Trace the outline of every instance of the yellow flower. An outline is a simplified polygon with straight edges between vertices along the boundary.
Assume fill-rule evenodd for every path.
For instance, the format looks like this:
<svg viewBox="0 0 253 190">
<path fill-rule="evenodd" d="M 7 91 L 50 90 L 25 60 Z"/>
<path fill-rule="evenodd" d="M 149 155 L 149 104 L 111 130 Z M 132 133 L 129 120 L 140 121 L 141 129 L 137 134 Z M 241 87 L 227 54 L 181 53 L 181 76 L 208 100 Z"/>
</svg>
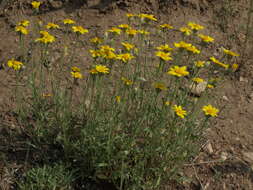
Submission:
<svg viewBox="0 0 253 190">
<path fill-rule="evenodd" d="M 221 62 L 214 57 L 210 57 L 210 60 L 218 65 L 219 65 L 225 68 L 226 69 L 228 69 L 229 65 L 227 64 L 225 64 Z"/>
<path fill-rule="evenodd" d="M 127 29 L 126 31 L 126 35 L 127 33 L 130 37 L 134 37 L 138 32 L 137 30 L 133 29 Z"/>
<path fill-rule="evenodd" d="M 157 19 L 153 16 L 155 15 L 149 14 L 141 14 L 137 15 L 142 19 L 147 20 L 157 21 Z"/>
<path fill-rule="evenodd" d="M 121 101 L 121 96 L 116 96 L 115 98 L 117 103 L 120 103 Z"/>
<path fill-rule="evenodd" d="M 157 82 L 153 84 L 154 88 L 155 88 L 161 91 L 164 90 L 168 90 L 168 88 L 164 85 L 166 84 L 159 82 Z"/>
<path fill-rule="evenodd" d="M 188 47 L 185 49 L 191 52 L 196 54 L 200 54 L 200 50 L 199 50 L 194 46 L 193 45 L 190 47 Z"/>
<path fill-rule="evenodd" d="M 77 33 L 82 34 L 88 33 L 88 30 L 83 28 L 82 26 L 72 26 L 72 28 L 73 32 Z"/>
<path fill-rule="evenodd" d="M 129 51 L 135 47 L 135 45 L 133 44 L 131 44 L 127 42 L 122 42 L 121 44 L 124 46 L 127 51 Z"/>
<path fill-rule="evenodd" d="M 195 61 L 194 64 L 196 67 L 204 67 L 205 66 L 205 62 L 203 61 Z"/>
<path fill-rule="evenodd" d="M 201 83 L 205 81 L 201 78 L 197 77 L 193 78 L 192 80 L 197 83 Z"/>
<path fill-rule="evenodd" d="M 52 29 L 50 28 L 56 29 L 60 29 L 59 25 L 49 22 L 46 26 L 47 29 Z"/>
<path fill-rule="evenodd" d="M 218 115 L 217 114 L 219 111 L 220 110 L 216 108 L 209 104 L 205 106 L 203 106 L 202 110 L 204 111 L 205 115 L 214 117 Z"/>
<path fill-rule="evenodd" d="M 168 24 L 163 24 L 158 26 L 162 29 L 173 29 L 174 27 Z"/>
<path fill-rule="evenodd" d="M 50 34 L 46 31 L 40 31 L 40 33 L 42 36 L 46 36 Z"/>
<path fill-rule="evenodd" d="M 137 16 L 137 15 L 131 13 L 127 13 L 126 15 L 129 19 L 130 18 Z"/>
<path fill-rule="evenodd" d="M 95 75 L 93 74 L 98 74 L 98 71 L 94 68 L 95 69 L 91 69 L 89 72 L 89 73 Z"/>
<path fill-rule="evenodd" d="M 81 79 L 83 77 L 81 73 L 80 72 L 80 68 L 74 66 L 72 67 L 71 68 L 72 72 L 71 73 L 72 77 L 76 79 Z"/>
<path fill-rule="evenodd" d="M 178 77 L 185 76 L 189 75 L 189 71 L 188 73 L 187 68 L 186 66 L 178 67 L 180 66 L 174 66 L 172 67 L 171 67 L 169 71 L 168 70 L 167 74 L 173 75 Z"/>
<path fill-rule="evenodd" d="M 204 28 L 204 26 L 197 24 L 193 22 L 188 22 L 188 26 L 193 30 L 197 31 L 198 30 L 203 30 Z"/>
<path fill-rule="evenodd" d="M 109 68 L 105 67 L 107 66 L 101 65 L 97 65 L 96 64 L 95 69 L 97 72 L 97 73 L 108 74 L 109 72 Z"/>
<path fill-rule="evenodd" d="M 133 84 L 133 81 L 130 80 L 124 77 L 121 77 L 121 79 L 124 83 L 125 85 L 129 86 Z"/>
<path fill-rule="evenodd" d="M 101 38 L 95 37 L 91 39 L 90 38 L 90 42 L 95 44 L 99 44 L 103 42 L 103 40 Z"/>
<path fill-rule="evenodd" d="M 181 27 L 179 30 L 183 33 L 188 36 L 192 33 L 191 29 L 190 29 L 186 27 Z"/>
<path fill-rule="evenodd" d="M 15 29 L 15 31 L 20 33 L 21 34 L 27 35 L 29 32 L 25 27 L 21 26 L 16 26 Z"/>
<path fill-rule="evenodd" d="M 38 20 L 37 22 L 40 27 L 42 27 L 43 23 L 43 21 L 42 20 Z"/>
<path fill-rule="evenodd" d="M 171 55 L 168 51 L 167 53 L 162 51 L 158 51 L 154 54 L 156 54 L 156 56 L 165 61 L 173 60 L 171 59 L 173 58 L 169 56 Z"/>
<path fill-rule="evenodd" d="M 239 65 L 235 63 L 233 64 L 232 65 L 232 70 L 235 72 L 239 67 Z"/>
<path fill-rule="evenodd" d="M 42 93 L 42 96 L 45 97 L 51 97 L 53 95 L 49 93 Z"/>
<path fill-rule="evenodd" d="M 174 43 L 174 46 L 178 48 L 187 48 L 192 46 L 192 44 L 184 42 L 185 41 L 181 41 L 178 43 Z"/>
<path fill-rule="evenodd" d="M 114 53 L 115 49 L 107 45 L 103 45 L 105 46 L 101 46 L 100 49 L 101 56 L 102 56 L 106 59 L 114 59 L 116 58 L 116 54 Z"/>
<path fill-rule="evenodd" d="M 181 41 L 178 43 L 174 43 L 174 46 L 179 48 L 186 49 L 186 50 L 191 52 L 194 53 L 199 54 L 200 53 L 200 49 L 199 51 L 196 47 L 189 43 L 183 42 L 185 41 Z"/>
<path fill-rule="evenodd" d="M 168 51 L 166 52 L 171 51 L 174 49 L 172 48 L 167 44 L 163 44 L 165 45 L 161 45 L 155 48 L 158 50 L 164 51 Z"/>
<path fill-rule="evenodd" d="M 207 43 L 212 42 L 214 42 L 214 38 L 211 37 L 206 35 L 200 34 L 198 34 L 198 37 L 202 39 L 201 40 Z"/>
<path fill-rule="evenodd" d="M 101 57 L 102 55 L 100 51 L 101 50 L 89 50 L 89 51 L 91 54 L 93 58 Z"/>
<path fill-rule="evenodd" d="M 12 68 L 17 71 L 18 70 L 20 70 L 22 68 L 23 64 L 22 62 L 17 61 L 13 59 L 9 60 L 7 63 L 8 67 Z"/>
<path fill-rule="evenodd" d="M 131 27 L 127 24 L 121 24 L 117 26 L 122 29 L 127 29 Z"/>
<path fill-rule="evenodd" d="M 137 30 L 138 33 L 142 35 L 149 35 L 151 33 L 145 30 Z"/>
<path fill-rule="evenodd" d="M 114 27 L 109 30 L 107 31 L 114 34 L 119 35 L 121 34 L 121 29 Z"/>
<path fill-rule="evenodd" d="M 166 101 L 164 102 L 165 106 L 168 106 L 172 103 L 170 101 Z"/>
<path fill-rule="evenodd" d="M 26 27 L 31 23 L 27 20 L 24 20 L 18 23 L 19 27 L 20 26 Z"/>
<path fill-rule="evenodd" d="M 72 69 L 71 70 L 74 72 L 80 72 L 81 71 L 80 68 L 74 66 L 70 68 Z"/>
<path fill-rule="evenodd" d="M 38 38 L 34 41 L 36 42 L 40 42 L 46 44 L 51 43 L 55 41 L 55 37 L 50 34 L 46 31 L 40 31 L 40 34 L 43 36 L 40 38 Z"/>
<path fill-rule="evenodd" d="M 33 8 L 38 10 L 41 4 L 41 2 L 37 1 L 33 1 L 31 4 Z"/>
<path fill-rule="evenodd" d="M 101 51 L 102 56 L 106 59 L 116 59 L 117 57 L 117 56 L 114 52 L 110 51 L 104 51 L 106 52 Z"/>
<path fill-rule="evenodd" d="M 134 56 L 129 53 L 124 53 L 126 54 L 118 54 L 116 57 L 116 59 L 123 61 L 125 63 L 126 63 L 134 58 Z"/>
<path fill-rule="evenodd" d="M 223 52 L 228 55 L 233 56 L 238 56 L 240 55 L 232 51 L 228 50 L 224 48 L 223 47 Z"/>
<path fill-rule="evenodd" d="M 176 115 L 177 115 L 183 119 L 183 117 L 184 119 L 187 114 L 186 110 L 183 109 L 182 106 L 174 105 L 173 108 L 174 112 L 175 110 Z"/>
<path fill-rule="evenodd" d="M 72 70 L 71 75 L 72 77 L 76 79 L 82 79 L 83 76 L 82 75 L 80 72 L 73 72 Z"/>
<path fill-rule="evenodd" d="M 209 85 L 208 83 L 207 88 L 213 89 L 214 87 L 214 85 L 210 84 Z"/>
<path fill-rule="evenodd" d="M 101 51 L 113 51 L 114 53 L 115 49 L 107 45 L 102 45 L 104 46 L 100 46 Z"/>
<path fill-rule="evenodd" d="M 75 24 L 75 21 L 71 19 L 64 19 L 63 22 L 65 24 Z"/>
</svg>

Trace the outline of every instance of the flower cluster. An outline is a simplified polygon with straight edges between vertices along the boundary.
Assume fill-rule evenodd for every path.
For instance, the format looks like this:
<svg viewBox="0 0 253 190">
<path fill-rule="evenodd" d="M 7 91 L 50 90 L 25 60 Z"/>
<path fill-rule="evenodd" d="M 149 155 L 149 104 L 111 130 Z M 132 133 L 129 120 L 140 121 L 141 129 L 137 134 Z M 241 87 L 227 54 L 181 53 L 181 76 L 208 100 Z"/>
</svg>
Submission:
<svg viewBox="0 0 253 190">
<path fill-rule="evenodd" d="M 101 57 L 108 60 L 119 60 L 125 63 L 126 63 L 134 58 L 134 56 L 133 55 L 129 53 L 125 53 L 117 54 L 115 53 L 115 49 L 108 45 L 103 45 L 98 48 L 100 49 L 94 50 L 89 50 L 89 51 L 94 59 L 95 58 Z M 129 51 L 135 47 L 134 45 L 126 42 L 122 42 L 122 44 L 125 48 L 125 49 Z"/>
<path fill-rule="evenodd" d="M 9 67 L 15 70 L 16 71 L 20 70 L 22 68 L 23 64 L 22 62 L 14 60 L 15 59 L 12 59 L 7 62 L 8 67 Z"/>
<path fill-rule="evenodd" d="M 22 21 L 21 20 L 15 28 L 15 31 L 19 33 L 20 34 L 26 35 L 30 33 L 29 32 L 27 28 L 29 26 L 30 22 L 31 21 L 25 20 Z"/>
<path fill-rule="evenodd" d="M 40 42 L 45 44 L 52 43 L 55 41 L 55 37 L 47 32 L 48 31 L 40 31 L 41 37 L 36 39 L 35 42 Z"/>
<path fill-rule="evenodd" d="M 181 41 L 178 43 L 174 43 L 174 46 L 178 48 L 184 49 L 195 54 L 200 54 L 200 50 L 199 50 L 193 45 L 189 43 L 183 42 L 185 41 Z"/>
<path fill-rule="evenodd" d="M 95 68 L 91 69 L 90 72 L 90 73 L 94 75 L 95 74 L 109 74 L 110 69 L 107 67 L 103 65 L 96 65 Z"/>
<path fill-rule="evenodd" d="M 71 70 L 71 76 L 75 79 L 82 79 L 83 76 L 82 75 L 80 71 L 82 71 L 77 67 L 73 67 L 71 68 L 72 72 Z"/>
<path fill-rule="evenodd" d="M 81 26 L 72 26 L 73 33 L 74 32 L 78 34 L 84 34 L 88 33 L 88 30 L 84 28 Z"/>
<path fill-rule="evenodd" d="M 54 23 L 50 22 L 45 26 L 47 29 L 60 29 L 60 26 Z"/>
</svg>

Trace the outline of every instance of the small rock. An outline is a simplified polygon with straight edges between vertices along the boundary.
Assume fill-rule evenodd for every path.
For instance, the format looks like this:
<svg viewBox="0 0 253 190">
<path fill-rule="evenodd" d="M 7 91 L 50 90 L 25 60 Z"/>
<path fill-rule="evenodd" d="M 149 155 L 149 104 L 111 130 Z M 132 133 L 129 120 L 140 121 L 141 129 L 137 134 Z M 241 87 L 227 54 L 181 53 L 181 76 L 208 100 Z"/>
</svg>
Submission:
<svg viewBox="0 0 253 190">
<path fill-rule="evenodd" d="M 248 82 L 248 79 L 244 78 L 245 77 L 240 76 L 239 81 L 242 82 Z"/>
<path fill-rule="evenodd" d="M 89 100 L 85 100 L 84 105 L 85 103 L 86 108 L 89 108 L 91 104 L 91 101 Z"/>
<path fill-rule="evenodd" d="M 253 101 L 253 92 L 248 96 L 250 100 L 250 102 Z"/>
<path fill-rule="evenodd" d="M 56 52 L 52 57 L 50 61 L 52 62 L 50 63 L 55 63 L 55 62 L 60 60 L 62 56 L 60 53 Z"/>
<path fill-rule="evenodd" d="M 224 95 L 222 98 L 224 99 L 222 100 L 229 101 L 228 97 Z"/>
<path fill-rule="evenodd" d="M 77 12 L 77 15 L 80 19 L 82 16 L 82 12 L 80 10 Z"/>
<path fill-rule="evenodd" d="M 253 152 L 243 152 L 242 155 L 243 153 L 243 158 L 248 162 L 251 164 L 253 164 Z"/>
<path fill-rule="evenodd" d="M 62 1 L 59 1 L 49 0 L 49 2 L 52 8 L 57 9 L 61 8 L 63 4 Z"/>
<path fill-rule="evenodd" d="M 200 96 L 202 92 L 204 92 L 207 86 L 207 82 L 205 81 L 203 82 L 202 82 L 198 84 L 193 86 L 193 88 L 191 88 L 191 93 L 197 96 Z"/>
<path fill-rule="evenodd" d="M 228 156 L 228 153 L 224 152 L 221 153 L 221 158 L 223 161 L 227 160 Z"/>
<path fill-rule="evenodd" d="M 206 145 L 206 148 L 209 154 L 212 154 L 214 152 L 212 146 L 210 142 Z"/>
</svg>

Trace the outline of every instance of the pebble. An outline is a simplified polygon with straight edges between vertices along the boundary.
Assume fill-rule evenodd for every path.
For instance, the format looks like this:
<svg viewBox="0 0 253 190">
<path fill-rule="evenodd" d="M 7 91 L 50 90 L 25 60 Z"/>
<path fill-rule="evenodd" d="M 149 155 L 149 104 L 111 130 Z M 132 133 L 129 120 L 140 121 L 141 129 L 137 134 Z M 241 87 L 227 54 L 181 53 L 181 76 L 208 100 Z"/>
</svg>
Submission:
<svg viewBox="0 0 253 190">
<path fill-rule="evenodd" d="M 249 80 L 245 78 L 241 76 L 240 75 L 239 81 L 242 82 L 246 82 L 247 84 L 248 81 Z"/>
<path fill-rule="evenodd" d="M 55 9 L 57 9 L 61 8 L 63 4 L 62 1 L 59 1 L 49 0 L 50 5 Z"/>
<path fill-rule="evenodd" d="M 221 158 L 223 161 L 227 160 L 228 156 L 228 153 L 225 152 L 221 152 Z"/>
<path fill-rule="evenodd" d="M 203 82 L 202 82 L 196 85 L 191 89 L 191 93 L 197 96 L 200 96 L 202 92 L 204 92 L 207 86 L 207 82 L 205 81 Z"/>
<path fill-rule="evenodd" d="M 229 101 L 228 97 L 224 95 L 222 98 L 224 99 L 222 100 Z"/>
<path fill-rule="evenodd" d="M 242 155 L 243 153 L 243 158 L 251 164 L 253 165 L 253 152 L 243 152 Z"/>
<path fill-rule="evenodd" d="M 212 154 L 214 152 L 212 146 L 210 142 L 206 145 L 206 148 L 209 154 Z"/>
</svg>

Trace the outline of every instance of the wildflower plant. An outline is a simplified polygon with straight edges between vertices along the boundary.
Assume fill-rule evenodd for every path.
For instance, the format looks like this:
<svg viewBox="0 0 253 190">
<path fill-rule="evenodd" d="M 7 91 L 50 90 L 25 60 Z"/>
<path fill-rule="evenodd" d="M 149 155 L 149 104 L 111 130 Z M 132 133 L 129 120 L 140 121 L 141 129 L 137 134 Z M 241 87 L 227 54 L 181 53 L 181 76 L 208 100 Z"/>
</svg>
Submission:
<svg viewBox="0 0 253 190">
<path fill-rule="evenodd" d="M 21 121 L 23 125 L 32 126 L 26 128 L 33 138 L 36 145 L 43 147 L 40 143 L 46 142 L 50 145 L 60 147 L 64 155 L 58 158 L 63 162 L 65 162 L 76 170 L 76 178 L 83 179 L 105 180 L 113 184 L 118 190 L 135 189 L 157 189 L 171 179 L 176 179 L 181 166 L 195 155 L 203 132 L 212 118 L 219 115 L 219 109 L 211 104 L 210 99 L 212 91 L 218 84 L 213 78 L 218 67 L 220 75 L 229 71 L 230 67 L 236 69 L 232 60 L 239 55 L 229 50 L 224 49 L 224 53 L 229 57 L 230 62 L 226 63 L 226 56 L 206 56 L 207 46 L 196 42 L 215 43 L 214 38 L 200 34 L 198 30 L 204 30 L 204 26 L 189 22 L 187 27 L 177 29 L 168 24 L 159 25 L 158 20 L 153 14 L 127 14 L 128 24 L 121 24 L 108 30 L 106 37 L 90 37 L 70 39 L 75 41 L 82 40 L 86 45 L 76 46 L 63 44 L 61 49 L 63 62 L 51 61 L 53 43 L 60 43 L 55 36 L 62 33 L 67 39 L 73 32 L 79 35 L 88 33 L 88 30 L 78 25 L 74 20 L 66 19 L 61 23 L 49 23 L 45 26 L 48 31 L 42 30 L 35 36 L 40 36 L 33 40 L 40 53 L 39 60 L 33 55 L 29 62 L 24 64 L 28 67 L 28 78 L 29 92 L 24 91 L 22 109 Z M 196 101 L 193 97 L 192 87 L 201 83 L 207 83 L 207 87 Z M 84 55 L 89 57 L 88 62 L 78 64 L 74 61 L 78 49 L 85 50 Z M 24 67 L 23 63 L 12 59 L 6 64 L 17 73 Z M 183 39 L 178 41 L 168 41 L 171 32 Z M 52 29 L 59 29 L 63 27 L 63 30 L 54 30 L 54 35 L 51 34 Z M 17 26 L 27 27 L 25 22 Z M 21 27 L 17 32 L 24 34 Z M 32 123 L 26 119 L 32 117 Z M 25 93 L 28 93 L 30 98 L 26 98 Z M 67 50 L 73 47 L 73 51 Z M 50 70 L 47 64 L 51 65 Z M 65 31 L 73 31 L 69 33 Z"/>
</svg>

